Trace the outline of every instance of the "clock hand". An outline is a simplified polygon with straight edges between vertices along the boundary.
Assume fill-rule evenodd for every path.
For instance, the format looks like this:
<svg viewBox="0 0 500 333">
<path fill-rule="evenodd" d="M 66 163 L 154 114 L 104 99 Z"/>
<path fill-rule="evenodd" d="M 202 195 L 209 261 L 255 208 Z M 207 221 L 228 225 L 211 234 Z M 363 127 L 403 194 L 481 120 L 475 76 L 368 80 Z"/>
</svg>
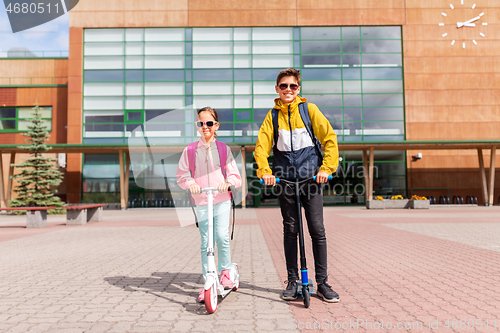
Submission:
<svg viewBox="0 0 500 333">
<path fill-rule="evenodd" d="M 475 23 L 469 23 L 461 22 L 457 22 L 457 27 L 459 23 L 460 24 L 463 26 L 468 27 L 474 27 L 476 26 Z"/>
<path fill-rule="evenodd" d="M 480 19 L 482 15 L 480 15 L 476 17 L 467 21 L 463 22 L 457 22 L 457 28 L 459 28 L 463 26 L 469 26 L 467 25 L 475 21 Z"/>
</svg>

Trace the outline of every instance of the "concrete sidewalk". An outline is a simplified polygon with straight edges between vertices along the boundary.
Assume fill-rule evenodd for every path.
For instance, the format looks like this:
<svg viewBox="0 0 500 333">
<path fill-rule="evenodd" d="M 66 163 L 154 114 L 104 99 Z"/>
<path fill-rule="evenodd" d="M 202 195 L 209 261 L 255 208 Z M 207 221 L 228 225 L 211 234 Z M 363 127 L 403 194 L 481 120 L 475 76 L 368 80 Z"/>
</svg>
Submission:
<svg viewBox="0 0 500 333">
<path fill-rule="evenodd" d="M 234 239 L 231 243 L 233 261 L 239 263 L 241 275 L 240 289 L 221 302 L 216 313 L 210 316 L 195 300 L 202 286 L 198 230 L 193 226 L 180 227 L 174 210 L 152 210 L 104 211 L 105 221 L 79 226 L 65 226 L 63 216 L 49 216 L 49 227 L 39 230 L 24 229 L 25 217 L 0 216 L 0 332 L 196 332 L 283 331 L 381 332 L 390 331 L 423 332 L 495 332 L 500 331 L 500 211 L 499 207 L 451 208 L 433 208 L 428 211 L 399 210 L 371 211 L 356 207 L 325 207 L 325 216 L 329 253 L 329 282 L 340 295 L 342 302 L 334 304 L 323 303 L 314 293 L 309 310 L 304 308 L 301 299 L 287 303 L 279 299 L 286 274 L 283 252 L 281 216 L 278 208 L 238 210 Z M 314 264 L 309 237 L 306 229 L 306 246 L 310 278 L 314 276 Z"/>
</svg>

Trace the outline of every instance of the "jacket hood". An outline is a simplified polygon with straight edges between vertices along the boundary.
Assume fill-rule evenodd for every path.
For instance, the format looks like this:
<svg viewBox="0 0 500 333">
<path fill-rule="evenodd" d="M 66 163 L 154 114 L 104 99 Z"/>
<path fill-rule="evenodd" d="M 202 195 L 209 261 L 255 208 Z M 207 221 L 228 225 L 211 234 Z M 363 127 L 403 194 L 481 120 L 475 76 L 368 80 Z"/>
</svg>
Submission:
<svg viewBox="0 0 500 333">
<path fill-rule="evenodd" d="M 288 105 L 290 105 L 290 111 L 293 112 L 293 111 L 298 109 L 298 104 L 305 102 L 307 102 L 307 99 L 300 96 L 297 96 L 294 102 L 287 104 L 283 104 L 283 103 L 280 98 L 277 98 L 273 101 L 275 101 L 275 107 L 273 107 L 280 110 L 283 112 L 287 113 L 288 111 Z"/>
</svg>

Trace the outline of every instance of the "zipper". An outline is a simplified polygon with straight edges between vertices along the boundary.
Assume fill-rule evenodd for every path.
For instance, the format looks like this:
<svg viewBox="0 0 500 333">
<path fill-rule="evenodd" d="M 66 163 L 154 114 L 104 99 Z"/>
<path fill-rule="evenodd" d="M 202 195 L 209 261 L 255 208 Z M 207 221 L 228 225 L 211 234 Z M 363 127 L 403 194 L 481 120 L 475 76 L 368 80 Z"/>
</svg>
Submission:
<svg viewBox="0 0 500 333">
<path fill-rule="evenodd" d="M 288 106 L 288 115 L 290 134 L 290 139 L 291 149 L 292 153 L 294 151 L 293 146 L 293 140 L 292 142 L 293 134 L 291 124 L 291 116 L 290 103 Z"/>
</svg>

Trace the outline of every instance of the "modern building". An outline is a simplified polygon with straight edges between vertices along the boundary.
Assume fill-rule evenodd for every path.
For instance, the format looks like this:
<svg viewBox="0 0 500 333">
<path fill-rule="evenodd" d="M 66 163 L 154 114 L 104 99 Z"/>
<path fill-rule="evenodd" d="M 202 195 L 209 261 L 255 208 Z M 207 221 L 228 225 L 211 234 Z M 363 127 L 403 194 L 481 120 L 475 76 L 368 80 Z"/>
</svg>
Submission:
<svg viewBox="0 0 500 333">
<path fill-rule="evenodd" d="M 273 103 L 275 79 L 279 70 L 289 67 L 300 69 L 303 76 L 301 95 L 319 106 L 336 131 L 342 152 L 339 171 L 325 193 L 325 203 L 363 203 L 367 192 L 362 185 L 365 181 L 366 152 L 373 147 L 374 169 L 371 194 L 388 197 L 398 194 L 405 196 L 418 195 L 477 197 L 480 204 L 492 200 L 500 185 L 495 169 L 496 147 L 500 145 L 500 3 L 484 0 L 436 0 L 322 1 L 300 0 L 294 2 L 231 0 L 225 1 L 179 0 L 149 1 L 125 0 L 86 0 L 79 3 L 70 13 L 70 49 L 68 58 L 0 59 L 0 152 L 23 143 L 28 109 L 37 101 L 43 108 L 52 136 L 50 142 L 67 154 L 65 182 L 59 191 L 67 202 L 120 202 L 120 188 L 126 188 L 129 203 L 136 199 L 164 200 L 163 205 L 180 198 L 175 183 L 175 159 L 186 145 L 198 139 L 194 124 L 194 110 L 208 105 L 217 109 L 221 120 L 219 139 L 236 148 L 243 147 L 246 173 L 250 189 L 247 205 L 273 203 L 272 194 L 252 195 L 256 167 L 252 153 L 259 127 Z M 135 141 L 154 146 L 168 146 L 170 154 L 161 168 L 151 167 L 146 178 L 164 184 L 164 188 L 149 187 L 136 180 L 131 171 L 128 185 L 119 179 L 124 157 L 108 149 L 120 147 L 127 152 L 127 144 Z M 148 170 L 148 160 L 145 156 L 142 162 L 132 161 L 132 169 Z M 9 155 L 4 154 L 4 177 L 8 172 Z"/>
</svg>

